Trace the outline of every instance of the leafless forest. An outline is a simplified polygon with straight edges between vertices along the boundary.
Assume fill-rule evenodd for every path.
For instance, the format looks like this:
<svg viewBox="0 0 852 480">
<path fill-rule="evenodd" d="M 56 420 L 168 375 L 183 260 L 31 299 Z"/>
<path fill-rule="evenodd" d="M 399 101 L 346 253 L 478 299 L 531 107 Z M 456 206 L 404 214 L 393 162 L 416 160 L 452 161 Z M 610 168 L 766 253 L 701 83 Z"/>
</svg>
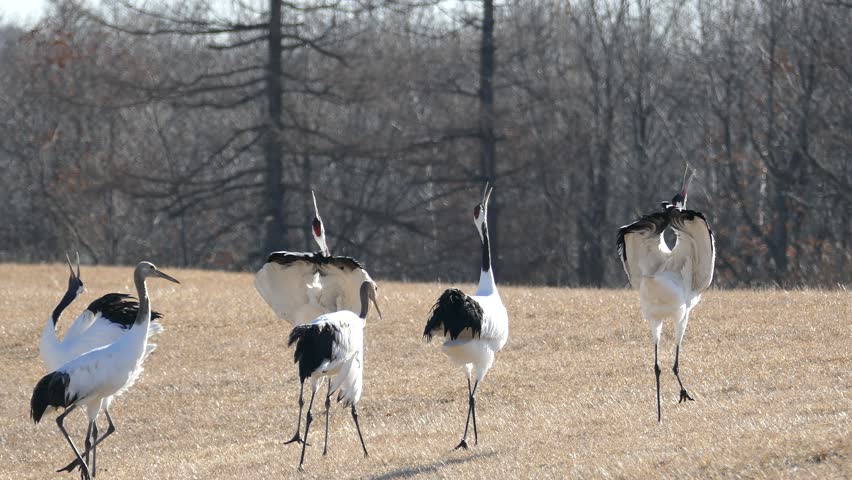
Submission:
<svg viewBox="0 0 852 480">
<path fill-rule="evenodd" d="M 313 248 L 309 237 L 310 187 L 315 189 L 334 253 L 358 256 L 377 277 L 418 280 L 472 278 L 478 256 L 471 212 L 486 180 L 496 185 L 490 210 L 496 273 L 500 282 L 564 285 L 620 286 L 626 283 L 614 246 L 616 229 L 676 194 L 686 161 L 698 171 L 689 196 L 690 207 L 705 212 L 718 238 L 717 285 L 838 285 L 852 281 L 852 34 L 852 4 L 846 1 L 774 0 L 381 1 L 377 0 L 170 2 L 110 0 L 95 4 L 56 0 L 35 28 L 6 25 L 0 32 L 0 261 L 53 261 L 76 249 L 91 263 L 133 263 L 144 257 L 165 265 L 253 269 L 268 250 Z"/>
</svg>

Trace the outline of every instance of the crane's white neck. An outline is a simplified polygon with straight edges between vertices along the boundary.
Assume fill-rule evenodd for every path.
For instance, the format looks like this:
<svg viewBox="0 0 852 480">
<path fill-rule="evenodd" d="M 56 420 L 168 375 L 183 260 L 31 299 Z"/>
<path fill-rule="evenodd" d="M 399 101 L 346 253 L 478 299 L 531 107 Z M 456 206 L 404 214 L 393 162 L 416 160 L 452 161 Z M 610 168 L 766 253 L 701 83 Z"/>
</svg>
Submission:
<svg viewBox="0 0 852 480">
<path fill-rule="evenodd" d="M 147 331 L 151 316 L 150 301 L 145 278 L 141 272 L 137 271 L 134 275 L 135 283 L 139 300 L 139 310 L 133 328 L 141 327 L 144 323 L 144 330 Z"/>
</svg>

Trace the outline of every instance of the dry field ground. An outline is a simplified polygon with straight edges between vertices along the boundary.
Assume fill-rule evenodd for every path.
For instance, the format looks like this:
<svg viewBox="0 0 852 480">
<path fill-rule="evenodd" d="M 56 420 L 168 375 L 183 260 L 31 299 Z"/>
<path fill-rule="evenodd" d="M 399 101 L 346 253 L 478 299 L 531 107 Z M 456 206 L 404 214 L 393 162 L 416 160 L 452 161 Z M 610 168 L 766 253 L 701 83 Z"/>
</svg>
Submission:
<svg viewBox="0 0 852 480">
<path fill-rule="evenodd" d="M 477 395 L 480 444 L 469 451 L 451 451 L 461 436 L 466 408 L 466 388 L 462 373 L 451 365 L 436 345 L 425 345 L 420 336 L 429 307 L 446 285 L 380 282 L 379 300 L 386 318 L 367 321 L 365 392 L 359 405 L 369 458 L 364 459 L 348 412 L 333 403 L 328 458 L 321 457 L 322 407 L 317 408 L 305 474 L 297 474 L 299 447 L 282 444 L 294 430 L 297 384 L 291 349 L 286 348 L 287 325 L 277 320 L 255 292 L 250 275 L 163 268 L 183 282 L 182 286 L 151 280 L 154 307 L 165 314 L 163 334 L 140 382 L 112 405 L 118 431 L 99 448 L 99 479 L 357 478 L 849 478 L 852 474 L 852 293 L 840 291 L 708 291 L 691 318 L 681 366 L 684 382 L 697 401 L 677 405 L 678 385 L 670 370 L 673 357 L 670 325 L 661 351 L 664 425 L 656 424 L 652 351 L 646 326 L 639 315 L 637 294 L 632 291 L 505 287 L 501 290 L 510 315 L 510 339 Z M 36 351 L 43 325 L 67 285 L 65 266 L 0 265 L 0 479 L 75 478 L 52 472 L 72 458 L 51 414 L 36 428 L 28 418 L 30 391 L 44 372 Z M 61 328 L 101 293 L 132 290 L 131 268 L 82 267 L 87 292 L 65 312 Z M 66 423 L 82 443 L 84 418 L 74 412 Z"/>
</svg>

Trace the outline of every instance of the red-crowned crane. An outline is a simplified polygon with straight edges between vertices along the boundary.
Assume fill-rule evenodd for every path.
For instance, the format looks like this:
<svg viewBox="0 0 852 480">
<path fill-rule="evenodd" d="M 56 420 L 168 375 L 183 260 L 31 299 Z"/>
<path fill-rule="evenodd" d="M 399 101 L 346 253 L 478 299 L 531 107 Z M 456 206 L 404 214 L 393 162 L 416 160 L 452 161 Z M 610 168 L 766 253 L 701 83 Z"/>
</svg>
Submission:
<svg viewBox="0 0 852 480">
<path fill-rule="evenodd" d="M 67 467 L 69 471 L 79 466 L 84 480 L 96 474 L 96 446 L 101 439 L 97 438 L 96 416 L 104 400 L 122 393 L 132 386 L 143 370 L 142 364 L 147 351 L 147 339 L 151 321 L 151 308 L 146 282 L 148 277 L 161 278 L 178 283 L 175 279 L 159 270 L 149 262 L 140 262 L 134 270 L 134 279 L 140 301 L 136 318 L 129 330 L 112 344 L 92 350 L 70 361 L 42 378 L 35 386 L 30 404 L 32 419 L 37 425 L 48 408 L 66 410 L 55 421 L 77 458 Z M 63 426 L 64 418 L 79 406 L 87 410 L 90 421 L 87 431 L 85 453 L 81 455 Z M 93 469 L 89 470 L 88 460 L 91 450 Z"/>
<path fill-rule="evenodd" d="M 676 352 L 673 370 L 680 386 L 679 403 L 694 400 L 684 387 L 679 375 L 679 354 L 690 311 L 699 303 L 701 294 L 711 283 L 714 271 L 715 253 L 715 241 L 713 233 L 704 215 L 699 212 L 686 209 L 687 190 L 691 177 L 685 179 L 680 192 L 669 202 L 662 202 L 663 211 L 643 216 L 636 221 L 620 228 L 617 238 L 617 249 L 632 287 L 639 290 L 642 315 L 649 325 L 654 346 L 654 369 L 656 381 L 658 422 L 662 423 L 660 399 L 660 369 L 658 361 L 658 348 L 663 322 L 672 321 L 675 325 Z M 664 233 L 668 227 L 672 227 L 677 238 L 674 248 L 670 250 L 664 238 Z"/>
<path fill-rule="evenodd" d="M 280 251 L 269 254 L 266 262 L 255 276 L 255 287 L 261 296 L 278 316 L 295 326 L 309 323 L 323 314 L 347 310 L 354 313 L 361 311 L 360 287 L 365 282 L 375 284 L 361 263 L 350 257 L 331 255 L 327 246 L 324 225 L 319 214 L 314 195 L 314 217 L 311 223 L 311 232 L 321 251 L 306 253 Z M 299 408 L 296 433 L 286 443 L 301 442 L 301 417 L 304 404 L 302 383 L 299 395 Z"/>
<path fill-rule="evenodd" d="M 330 401 L 331 395 L 339 389 L 337 400 L 347 406 L 351 407 L 351 413 L 365 456 L 368 455 L 359 424 L 356 406 L 361 396 L 363 385 L 364 351 L 364 341 L 363 332 L 369 308 L 369 301 L 373 302 L 381 319 L 381 312 L 376 301 L 376 285 L 371 281 L 363 281 L 359 289 L 361 306 L 359 315 L 347 310 L 322 315 L 311 323 L 294 327 L 289 336 L 288 346 L 295 344 L 294 360 L 298 365 L 300 382 L 303 388 L 305 380 L 311 378 L 311 395 L 306 416 L 305 436 L 303 442 L 298 470 L 303 470 L 305 455 L 310 426 L 313 420 L 312 409 L 315 394 L 323 378 L 328 377 L 329 387 L 325 402 L 326 412 L 326 425 L 323 455 L 327 455 Z"/>
<path fill-rule="evenodd" d="M 85 289 L 80 274 L 79 255 L 78 253 L 76 274 L 66 254 L 70 272 L 67 291 L 49 318 L 44 328 L 39 347 L 39 354 L 49 372 L 55 371 L 68 362 L 91 350 L 111 344 L 131 329 L 138 313 L 139 305 L 130 295 L 118 293 L 109 293 L 95 300 L 77 317 L 61 340 L 57 336 L 56 331 L 61 314 Z M 108 429 L 100 439 L 94 438 L 99 443 L 116 431 L 109 410 L 112 398 L 103 399 L 102 407 L 108 422 Z M 148 338 L 163 331 L 163 326 L 155 320 L 163 317 L 159 312 L 151 311 L 152 320 L 148 330 Z M 58 471 L 71 471 L 79 465 L 76 460 Z M 155 344 L 147 343 L 145 358 L 156 348 Z M 98 412 L 94 412 L 95 417 L 88 416 L 90 412 L 86 410 L 89 425 L 94 422 Z M 93 425 L 93 431 L 97 434 L 97 427 Z"/>
<path fill-rule="evenodd" d="M 447 289 L 439 298 L 433 307 L 423 333 L 425 340 L 430 341 L 434 335 L 441 335 L 445 338 L 442 349 L 454 363 L 464 368 L 467 379 L 468 387 L 468 413 L 464 431 L 461 441 L 455 448 L 468 448 L 467 437 L 469 422 L 473 418 L 474 444 L 478 443 L 475 409 L 475 395 L 479 384 L 493 364 L 496 354 L 506 344 L 508 337 L 508 315 L 497 290 L 492 270 L 487 222 L 487 206 L 491 191 L 487 185 L 482 202 L 474 208 L 474 220 L 481 240 L 482 260 L 479 284 L 475 295 L 469 296 L 457 289 Z M 471 374 L 475 375 L 475 381 L 471 389 Z"/>
</svg>

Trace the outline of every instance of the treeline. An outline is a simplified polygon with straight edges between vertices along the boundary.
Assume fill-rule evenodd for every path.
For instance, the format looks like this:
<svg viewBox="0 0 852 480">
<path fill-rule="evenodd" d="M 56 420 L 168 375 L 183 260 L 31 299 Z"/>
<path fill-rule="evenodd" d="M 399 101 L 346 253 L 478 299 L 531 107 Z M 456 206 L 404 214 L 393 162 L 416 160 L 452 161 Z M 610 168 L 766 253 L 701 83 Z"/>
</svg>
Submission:
<svg viewBox="0 0 852 480">
<path fill-rule="evenodd" d="M 697 171 L 688 206 L 705 212 L 717 236 L 717 285 L 834 286 L 852 281 L 852 35 L 852 6 L 844 2 L 800 0 L 618 0 L 473 2 L 379 1 L 232 2 L 176 2 L 169 4 L 115 0 L 90 5 L 58 0 L 32 30 L 9 26 L 0 31 L 0 119 L 0 261 L 55 261 L 71 250 L 96 263 L 132 263 L 144 257 L 162 264 L 253 270 L 269 249 L 310 250 L 311 188 L 315 189 L 333 253 L 357 256 L 380 278 L 420 280 L 474 280 L 478 259 L 472 212 L 486 180 L 496 185 L 489 212 L 497 277 L 502 282 L 565 285 L 623 286 L 627 283 L 614 247 L 616 229 L 676 194 L 686 162 Z"/>
</svg>

